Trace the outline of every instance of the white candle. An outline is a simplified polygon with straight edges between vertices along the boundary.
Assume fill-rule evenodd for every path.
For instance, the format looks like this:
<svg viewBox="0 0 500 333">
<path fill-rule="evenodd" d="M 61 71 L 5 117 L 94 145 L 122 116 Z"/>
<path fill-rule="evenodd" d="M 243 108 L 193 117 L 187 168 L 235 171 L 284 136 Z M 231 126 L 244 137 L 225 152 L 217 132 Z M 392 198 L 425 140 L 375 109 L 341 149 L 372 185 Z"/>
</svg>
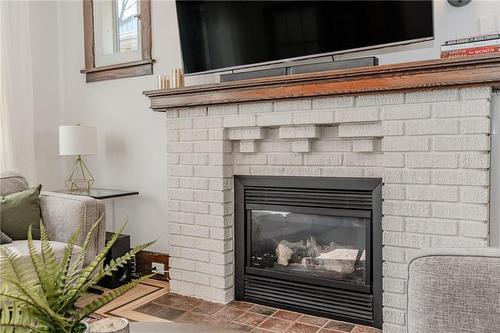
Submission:
<svg viewBox="0 0 500 333">
<path fill-rule="evenodd" d="M 175 68 L 172 69 L 172 73 L 171 80 L 172 88 L 176 88 L 177 84 L 176 80 L 176 76 L 175 72 L 176 72 Z"/>
</svg>

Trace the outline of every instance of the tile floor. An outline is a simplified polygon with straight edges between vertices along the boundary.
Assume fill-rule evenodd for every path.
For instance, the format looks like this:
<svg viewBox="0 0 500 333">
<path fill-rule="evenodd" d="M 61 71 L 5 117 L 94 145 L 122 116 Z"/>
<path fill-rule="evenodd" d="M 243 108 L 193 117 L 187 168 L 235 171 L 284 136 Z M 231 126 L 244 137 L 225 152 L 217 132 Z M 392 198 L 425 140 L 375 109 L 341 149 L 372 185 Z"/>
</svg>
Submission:
<svg viewBox="0 0 500 333">
<path fill-rule="evenodd" d="M 134 309 L 134 311 L 169 321 L 199 324 L 205 324 L 236 329 L 244 331 L 257 333 L 272 332 L 295 333 L 378 333 L 382 331 L 370 327 L 305 315 L 296 312 L 286 311 L 270 307 L 244 302 L 235 301 L 225 305 L 208 302 L 193 298 L 169 293 L 153 300 Z"/>
</svg>

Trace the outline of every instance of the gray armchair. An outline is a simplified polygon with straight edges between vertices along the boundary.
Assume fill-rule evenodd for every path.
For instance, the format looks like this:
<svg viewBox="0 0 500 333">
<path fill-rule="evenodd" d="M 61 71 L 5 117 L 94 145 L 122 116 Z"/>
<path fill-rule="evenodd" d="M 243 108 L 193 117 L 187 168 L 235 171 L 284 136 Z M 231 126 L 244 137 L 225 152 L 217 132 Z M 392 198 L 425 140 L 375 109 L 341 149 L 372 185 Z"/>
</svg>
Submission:
<svg viewBox="0 0 500 333">
<path fill-rule="evenodd" d="M 437 249 L 422 251 L 409 262 L 408 297 L 408 318 L 407 325 L 409 333 L 489 333 L 500 332 L 500 248 L 482 248 L 480 249 Z"/>
<path fill-rule="evenodd" d="M 92 225 L 102 216 L 105 218 L 105 207 L 102 201 L 89 197 L 42 191 L 39 199 L 40 201 L 42 220 L 49 234 L 53 247 L 56 252 L 56 256 L 62 253 L 66 242 L 83 222 L 83 226 L 77 244 L 81 245 Z M 28 184 L 25 178 L 21 175 L 11 172 L 4 172 L 0 174 L 0 195 L 4 196 L 15 192 L 22 191 L 28 188 Z M 84 266 L 88 264 L 103 248 L 105 244 L 105 220 L 99 226 L 94 235 L 84 262 Z M 17 248 L 22 255 L 27 249 L 27 241 L 16 241 L 14 243 L 3 245 Z"/>
</svg>

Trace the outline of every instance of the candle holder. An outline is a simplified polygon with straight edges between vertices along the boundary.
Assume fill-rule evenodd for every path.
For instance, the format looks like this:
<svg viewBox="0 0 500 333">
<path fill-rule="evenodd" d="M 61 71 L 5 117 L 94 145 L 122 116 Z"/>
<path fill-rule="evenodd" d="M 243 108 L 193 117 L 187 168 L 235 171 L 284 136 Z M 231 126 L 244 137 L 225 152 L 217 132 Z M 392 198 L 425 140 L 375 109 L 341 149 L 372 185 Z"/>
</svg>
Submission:
<svg viewBox="0 0 500 333">
<path fill-rule="evenodd" d="M 158 89 L 165 90 L 163 89 L 177 88 L 181 88 L 185 86 L 184 83 L 184 74 L 182 69 L 180 68 L 174 68 L 170 71 L 172 72 L 168 75 L 159 75 L 158 78 Z"/>
</svg>

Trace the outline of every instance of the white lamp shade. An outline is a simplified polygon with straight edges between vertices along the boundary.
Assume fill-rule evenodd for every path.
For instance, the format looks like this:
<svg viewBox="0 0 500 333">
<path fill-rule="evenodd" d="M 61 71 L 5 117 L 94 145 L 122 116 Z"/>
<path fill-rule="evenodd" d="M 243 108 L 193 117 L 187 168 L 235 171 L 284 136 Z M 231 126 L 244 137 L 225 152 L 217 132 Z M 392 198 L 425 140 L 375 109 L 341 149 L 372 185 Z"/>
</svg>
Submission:
<svg viewBox="0 0 500 333">
<path fill-rule="evenodd" d="M 97 144 L 97 133 L 95 127 L 75 125 L 77 126 L 59 126 L 59 155 L 91 155 L 96 154 Z"/>
</svg>

